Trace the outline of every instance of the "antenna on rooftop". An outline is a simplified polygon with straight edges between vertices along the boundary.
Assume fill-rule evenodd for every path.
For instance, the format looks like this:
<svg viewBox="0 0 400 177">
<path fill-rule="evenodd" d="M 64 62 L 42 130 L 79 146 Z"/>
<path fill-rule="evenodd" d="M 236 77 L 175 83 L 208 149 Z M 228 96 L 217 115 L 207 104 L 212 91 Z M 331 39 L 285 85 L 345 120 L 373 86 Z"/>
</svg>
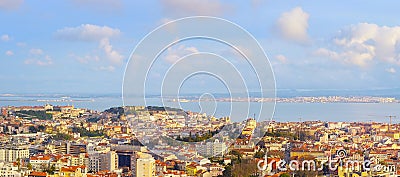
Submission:
<svg viewBox="0 0 400 177">
<path fill-rule="evenodd" d="M 302 119 L 303 118 L 299 117 L 299 125 L 300 125 L 298 134 L 298 138 L 300 141 L 301 136 L 302 126 L 301 128 L 302 124 Z"/>
<path fill-rule="evenodd" d="M 392 119 L 392 118 L 396 118 L 396 116 L 390 115 L 388 116 L 384 116 L 387 118 L 389 118 L 388 133 L 389 132 L 391 131 L 390 125 L 391 127 Z"/>
</svg>

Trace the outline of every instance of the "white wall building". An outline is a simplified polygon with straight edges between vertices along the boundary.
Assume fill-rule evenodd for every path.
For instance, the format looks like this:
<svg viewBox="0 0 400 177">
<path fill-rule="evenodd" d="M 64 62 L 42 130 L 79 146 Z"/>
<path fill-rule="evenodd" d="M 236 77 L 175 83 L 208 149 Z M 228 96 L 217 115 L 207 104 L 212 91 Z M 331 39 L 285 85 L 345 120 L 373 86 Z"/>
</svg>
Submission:
<svg viewBox="0 0 400 177">
<path fill-rule="evenodd" d="M 18 159 L 22 159 L 29 158 L 29 151 L 28 147 L 20 146 L 22 147 L 7 147 L 0 149 L 0 161 L 7 162 L 14 162 Z"/>
<path fill-rule="evenodd" d="M 18 169 L 18 167 L 14 166 L 11 164 L 4 163 L 0 163 L 0 177 L 19 177 L 23 176 L 17 171 Z"/>
<path fill-rule="evenodd" d="M 202 145 L 198 145 L 196 148 L 200 155 L 202 155 L 206 157 L 215 156 L 223 156 L 227 148 L 224 142 L 219 142 L 219 140 L 217 139 L 213 142 L 207 142 L 207 143 Z"/>
</svg>

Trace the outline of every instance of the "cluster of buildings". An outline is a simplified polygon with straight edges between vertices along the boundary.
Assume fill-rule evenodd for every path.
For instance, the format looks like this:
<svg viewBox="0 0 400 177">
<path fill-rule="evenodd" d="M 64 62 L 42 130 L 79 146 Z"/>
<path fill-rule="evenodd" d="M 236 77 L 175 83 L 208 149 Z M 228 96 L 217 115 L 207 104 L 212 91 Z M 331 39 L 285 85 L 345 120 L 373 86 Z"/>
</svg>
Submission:
<svg viewBox="0 0 400 177">
<path fill-rule="evenodd" d="M 399 103 L 400 101 L 393 97 L 388 97 L 366 96 L 348 96 L 350 97 L 342 96 L 304 96 L 300 97 L 291 97 L 269 98 L 248 97 L 240 98 L 216 98 L 216 100 L 210 99 L 204 99 L 201 101 L 208 101 L 229 102 L 266 102 L 289 103 Z M 199 101 L 196 99 L 172 99 L 169 101 L 176 102 L 192 102 Z"/>
<path fill-rule="evenodd" d="M 387 123 L 370 122 L 366 123 L 356 122 L 333 122 L 310 121 L 306 122 L 273 122 L 268 125 L 266 136 L 263 139 L 265 150 L 268 154 L 272 154 L 268 162 L 274 161 L 274 165 L 281 160 L 289 164 L 291 161 L 297 168 L 291 170 L 287 164 L 285 170 L 279 170 L 276 166 L 265 171 L 264 174 L 271 176 L 282 173 L 295 174 L 302 170 L 304 171 L 303 167 L 306 167 L 307 171 L 313 171 L 313 176 L 337 176 L 341 177 L 348 176 L 386 176 L 391 177 L 400 176 L 399 170 L 400 164 L 400 133 L 398 124 L 391 125 Z M 312 170 L 307 170 L 311 163 Z M 305 166 L 303 162 L 307 162 Z M 332 168 L 328 168 L 330 164 Z"/>
<path fill-rule="evenodd" d="M 152 108 L 139 107 L 127 107 L 122 110 L 130 114 L 124 114 L 118 109 L 111 109 L 101 112 L 75 108 L 71 106 L 53 106 L 48 104 L 43 106 L 3 107 L 0 119 L 0 176 L 9 177 L 22 177 L 26 176 L 33 177 L 106 177 L 133 176 L 142 177 L 163 176 L 167 177 L 206 176 L 216 176 L 221 175 L 224 169 L 223 165 L 213 162 L 197 153 L 195 147 L 190 150 L 160 144 L 160 149 L 165 149 L 166 153 L 156 153 L 151 151 L 136 138 L 141 132 L 135 132 L 133 127 L 140 126 L 143 120 L 153 121 L 159 126 L 169 130 L 166 135 L 175 139 L 180 129 L 185 129 L 181 137 L 192 134 L 198 136 L 220 129 L 225 123 L 230 121 L 228 117 L 219 119 L 201 114 L 176 110 L 167 110 L 156 107 Z M 206 148 L 205 154 L 222 156 L 227 148 L 225 144 L 216 140 L 211 143 L 204 144 Z M 50 119 L 42 114 L 52 115 Z M 176 150 L 177 154 L 169 153 Z"/>
<path fill-rule="evenodd" d="M 114 108 L 100 112 L 66 106 L 53 106 L 48 104 L 44 106 L 26 107 L 1 107 L 0 126 L 0 176 L 7 177 L 162 177 L 200 177 L 241 176 L 241 172 L 259 176 L 279 176 L 286 173 L 295 176 L 301 173 L 307 176 L 386 176 L 390 177 L 399 176 L 398 170 L 400 166 L 400 125 L 374 122 L 364 123 L 308 121 L 304 122 L 258 122 L 250 118 L 242 122 L 230 122 L 229 117 L 217 118 L 199 113 L 161 107 L 153 107 L 133 106 L 121 108 Z M 256 168 L 263 162 L 269 165 L 264 168 Z M 251 169 L 243 163 L 253 165 Z M 212 138 L 202 141 L 211 134 Z M 235 167 L 244 169 L 235 171 Z M 284 166 L 278 163 L 287 162 Z M 329 168 L 329 164 L 335 168 Z M 189 141 L 179 141 L 184 139 Z"/>
<path fill-rule="evenodd" d="M 364 96 L 353 96 L 349 97 L 339 96 L 320 96 L 316 97 L 303 97 L 283 98 L 277 98 L 276 100 L 277 102 L 290 103 L 397 103 L 400 101 L 395 99 L 397 98 L 391 97 L 384 97 Z"/>
</svg>

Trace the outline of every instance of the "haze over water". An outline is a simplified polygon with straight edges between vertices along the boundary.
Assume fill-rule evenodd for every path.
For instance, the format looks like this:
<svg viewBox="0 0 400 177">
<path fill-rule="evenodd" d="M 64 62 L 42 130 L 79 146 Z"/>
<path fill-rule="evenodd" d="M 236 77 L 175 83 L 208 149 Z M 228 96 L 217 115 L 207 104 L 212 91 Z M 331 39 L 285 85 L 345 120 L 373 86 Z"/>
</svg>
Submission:
<svg viewBox="0 0 400 177">
<path fill-rule="evenodd" d="M 393 115 L 399 115 L 400 104 L 396 103 L 277 103 L 273 120 L 282 122 L 289 121 L 299 121 L 301 117 L 302 121 L 312 120 L 333 121 L 360 122 L 368 122 L 372 121 L 381 122 L 388 122 L 388 119 L 384 116 Z M 53 101 L 54 97 L 48 98 L 31 96 L 33 97 L 0 97 L 0 106 L 34 106 L 43 105 L 47 103 L 54 105 L 73 105 L 80 108 L 86 108 L 94 110 L 102 111 L 111 107 L 122 106 L 122 99 L 117 96 L 85 98 L 64 98 L 64 101 Z M 215 116 L 218 117 L 229 116 L 230 110 L 230 102 L 202 102 L 199 104 L 203 107 L 203 111 L 209 115 L 214 113 L 214 109 L 216 105 Z M 201 109 L 198 102 L 180 102 L 181 105 L 184 110 L 188 110 L 200 113 Z M 249 117 L 253 117 L 254 114 L 258 115 L 260 103 L 254 102 L 250 102 Z M 147 105 L 163 106 L 159 98 L 151 98 L 147 100 Z M 242 109 L 247 112 L 247 102 L 234 102 L 237 104 L 239 109 Z M 262 118 L 259 120 L 268 120 L 271 118 Z M 393 123 L 397 123 L 397 119 L 393 119 Z M 267 103 L 270 107 L 272 103 Z M 171 103 L 165 102 L 167 105 Z"/>
</svg>

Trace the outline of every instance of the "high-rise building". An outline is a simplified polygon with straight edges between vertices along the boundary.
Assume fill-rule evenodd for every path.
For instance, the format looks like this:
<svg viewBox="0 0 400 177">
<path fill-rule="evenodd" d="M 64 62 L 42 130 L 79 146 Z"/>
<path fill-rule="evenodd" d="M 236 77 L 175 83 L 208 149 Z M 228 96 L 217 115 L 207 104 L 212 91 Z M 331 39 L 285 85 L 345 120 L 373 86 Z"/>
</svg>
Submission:
<svg viewBox="0 0 400 177">
<path fill-rule="evenodd" d="M 136 153 L 145 151 L 147 149 L 143 146 L 139 146 L 123 145 L 113 145 L 115 146 L 111 146 L 111 150 L 116 151 L 116 152 L 118 155 L 118 168 L 121 168 L 128 169 L 133 172 L 135 172 L 136 160 Z"/>
<path fill-rule="evenodd" d="M 82 153 L 86 153 L 86 145 L 84 144 L 78 144 L 72 143 L 68 141 L 59 141 L 61 142 L 56 142 L 54 147 L 55 153 L 66 154 L 78 155 Z"/>
<path fill-rule="evenodd" d="M 136 177 L 153 177 L 155 174 L 155 160 L 151 155 L 146 153 L 139 152 L 135 155 L 137 155 L 136 164 Z"/>
<path fill-rule="evenodd" d="M 225 151 L 227 150 L 227 148 L 224 142 L 220 142 L 217 138 L 214 142 L 207 142 L 207 143 L 202 145 L 198 145 L 196 148 L 200 155 L 207 156 L 205 157 L 214 156 L 223 156 Z"/>
<path fill-rule="evenodd" d="M 88 167 L 89 171 L 95 172 L 107 170 L 109 171 L 113 171 L 118 169 L 118 156 L 115 151 L 108 151 L 110 152 L 102 153 L 104 152 L 98 153 L 94 153 L 89 155 L 89 165 Z"/>
<path fill-rule="evenodd" d="M 88 166 L 89 163 L 89 159 L 87 154 L 86 153 L 82 153 L 78 155 L 72 155 L 69 160 L 70 160 L 69 166 Z"/>
<path fill-rule="evenodd" d="M 3 116 L 7 116 L 8 114 L 8 112 L 6 108 L 2 107 L 1 109 L 1 113 Z"/>
<path fill-rule="evenodd" d="M 101 168 L 105 170 L 113 171 L 118 169 L 118 156 L 115 151 L 110 151 L 102 155 L 102 159 Z"/>
<path fill-rule="evenodd" d="M 28 147 L 24 146 L 20 146 L 16 147 L 15 146 L 12 146 L 8 147 L 4 147 L 0 149 L 0 161 L 7 162 L 14 162 L 18 159 L 22 160 L 23 159 L 29 158 L 29 151 Z"/>
</svg>

